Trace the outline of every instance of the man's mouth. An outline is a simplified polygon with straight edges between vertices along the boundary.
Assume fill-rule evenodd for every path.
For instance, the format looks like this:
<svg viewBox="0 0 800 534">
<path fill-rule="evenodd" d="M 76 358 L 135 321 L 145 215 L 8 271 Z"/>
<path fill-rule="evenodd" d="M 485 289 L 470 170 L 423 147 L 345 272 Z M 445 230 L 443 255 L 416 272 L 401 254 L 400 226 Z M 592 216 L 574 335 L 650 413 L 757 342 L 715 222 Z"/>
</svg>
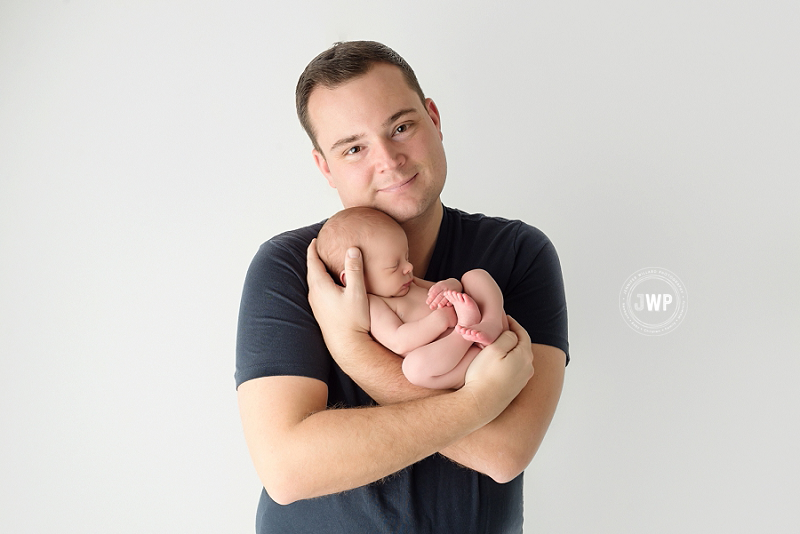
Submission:
<svg viewBox="0 0 800 534">
<path fill-rule="evenodd" d="M 417 173 L 408 179 L 395 185 L 390 186 L 379 190 L 379 192 L 392 193 L 401 191 L 412 183 L 416 179 Z"/>
</svg>

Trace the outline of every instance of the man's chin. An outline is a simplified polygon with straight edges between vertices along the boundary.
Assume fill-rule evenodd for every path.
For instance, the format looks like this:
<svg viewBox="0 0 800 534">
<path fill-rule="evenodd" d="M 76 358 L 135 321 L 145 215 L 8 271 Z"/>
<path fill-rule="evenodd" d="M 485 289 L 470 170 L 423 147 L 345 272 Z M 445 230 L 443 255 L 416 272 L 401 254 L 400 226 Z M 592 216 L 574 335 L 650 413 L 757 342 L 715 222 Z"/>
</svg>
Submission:
<svg viewBox="0 0 800 534">
<path fill-rule="evenodd" d="M 380 209 L 389 215 L 401 225 L 414 220 L 425 214 L 430 208 L 430 207 L 419 201 L 405 203 L 400 202 L 380 207 L 377 209 Z"/>
</svg>

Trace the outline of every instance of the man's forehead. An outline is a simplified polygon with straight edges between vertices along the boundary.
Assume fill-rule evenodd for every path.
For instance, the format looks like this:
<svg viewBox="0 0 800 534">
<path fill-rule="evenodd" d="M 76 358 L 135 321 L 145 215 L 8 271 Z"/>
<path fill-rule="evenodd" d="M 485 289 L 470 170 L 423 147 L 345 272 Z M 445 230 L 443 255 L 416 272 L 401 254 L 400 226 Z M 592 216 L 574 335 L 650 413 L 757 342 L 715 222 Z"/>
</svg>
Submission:
<svg viewBox="0 0 800 534">
<path fill-rule="evenodd" d="M 358 125 L 382 125 L 403 111 L 416 110 L 421 112 L 424 106 L 418 95 L 408 84 L 400 69 L 396 66 L 384 64 L 377 64 L 366 73 L 333 88 L 322 86 L 315 87 L 308 100 L 309 117 L 317 136 L 333 137 L 358 135 L 359 132 L 348 130 Z"/>
</svg>

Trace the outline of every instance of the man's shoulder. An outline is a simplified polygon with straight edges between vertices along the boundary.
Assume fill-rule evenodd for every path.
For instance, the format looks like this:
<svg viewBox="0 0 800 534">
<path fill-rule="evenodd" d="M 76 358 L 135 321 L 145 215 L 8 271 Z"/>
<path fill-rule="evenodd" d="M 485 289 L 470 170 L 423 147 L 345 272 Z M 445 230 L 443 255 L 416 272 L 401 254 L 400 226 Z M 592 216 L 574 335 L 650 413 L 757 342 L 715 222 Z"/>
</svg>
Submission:
<svg viewBox="0 0 800 534">
<path fill-rule="evenodd" d="M 481 212 L 469 213 L 459 209 L 444 206 L 444 208 L 448 217 L 454 222 L 469 225 L 478 225 L 490 227 L 503 227 L 510 226 L 514 227 L 521 226 L 534 227 L 521 220 L 492 215 L 488 215 Z"/>
<path fill-rule="evenodd" d="M 292 259 L 301 260 L 304 266 L 308 246 L 313 239 L 317 236 L 324 221 L 292 230 L 285 231 L 275 235 L 260 246 L 255 258 L 256 261 L 276 260 L 291 261 Z"/>
<path fill-rule="evenodd" d="M 261 245 L 261 249 L 267 252 L 278 252 L 282 250 L 289 252 L 301 252 L 304 257 L 306 250 L 311 241 L 316 237 L 325 221 L 321 221 L 307 226 L 291 230 L 285 231 L 275 235 Z"/>
<path fill-rule="evenodd" d="M 310 243 L 317 235 L 323 223 L 319 222 L 308 226 L 287 231 L 277 234 L 262 244 L 253 258 L 248 273 L 248 278 L 259 279 L 271 278 L 276 279 L 290 276 L 305 280 L 307 248 Z"/>
<path fill-rule="evenodd" d="M 509 240 L 515 243 L 522 239 L 529 246 L 536 243 L 542 246 L 550 242 L 546 234 L 536 227 L 519 219 L 513 219 L 497 216 L 492 216 L 481 213 L 468 213 L 458 209 L 445 207 L 451 232 L 472 236 L 479 241 L 487 239 L 493 242 Z"/>
</svg>

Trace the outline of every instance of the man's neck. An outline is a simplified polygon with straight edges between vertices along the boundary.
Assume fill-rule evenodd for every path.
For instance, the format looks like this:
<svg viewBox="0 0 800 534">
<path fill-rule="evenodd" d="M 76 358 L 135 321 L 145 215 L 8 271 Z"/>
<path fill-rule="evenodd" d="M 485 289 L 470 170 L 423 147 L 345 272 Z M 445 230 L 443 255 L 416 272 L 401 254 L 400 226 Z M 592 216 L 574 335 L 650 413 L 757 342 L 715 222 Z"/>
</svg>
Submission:
<svg viewBox="0 0 800 534">
<path fill-rule="evenodd" d="M 409 260 L 414 267 L 414 276 L 424 278 L 434 250 L 442 220 L 443 210 L 441 202 L 437 200 L 434 206 L 424 214 L 412 220 L 404 222 L 402 226 L 407 236 L 409 247 Z"/>
</svg>

